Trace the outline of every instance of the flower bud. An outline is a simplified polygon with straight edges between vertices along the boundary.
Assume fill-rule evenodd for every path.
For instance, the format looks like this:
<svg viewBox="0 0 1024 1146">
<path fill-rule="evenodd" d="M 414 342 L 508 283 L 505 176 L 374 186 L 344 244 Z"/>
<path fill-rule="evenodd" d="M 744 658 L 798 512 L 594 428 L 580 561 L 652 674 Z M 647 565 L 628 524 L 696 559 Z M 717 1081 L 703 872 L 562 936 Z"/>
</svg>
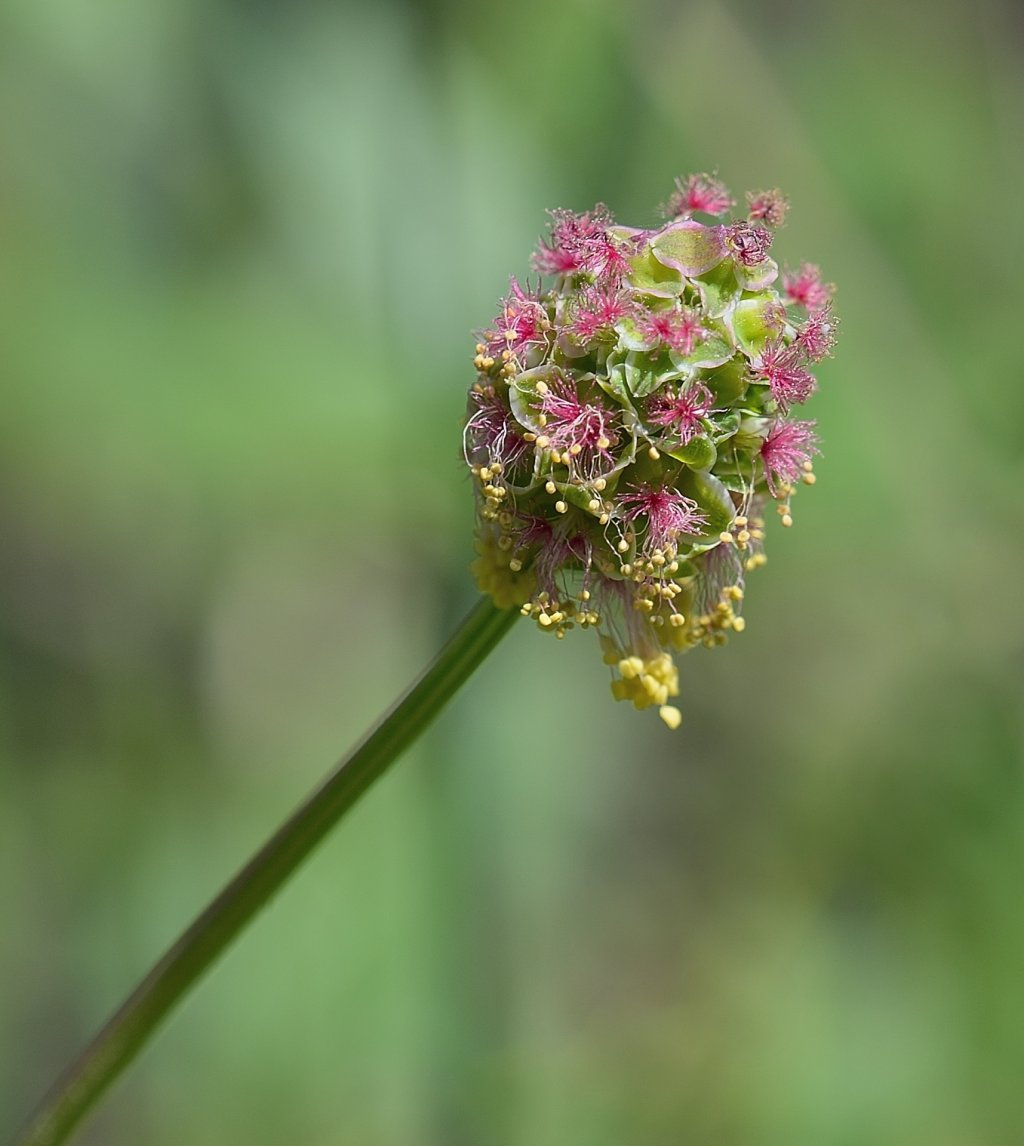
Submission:
<svg viewBox="0 0 1024 1146">
<path fill-rule="evenodd" d="M 703 175 L 677 180 L 664 225 L 652 231 L 619 226 L 603 204 L 582 215 L 559 210 L 533 264 L 550 281 L 524 286 L 514 279 L 493 323 L 478 336 L 464 435 L 464 457 L 474 479 L 477 505 L 476 582 L 501 608 L 516 605 L 543 630 L 562 637 L 573 628 L 596 628 L 616 699 L 630 699 L 638 709 L 656 707 L 668 727 L 678 727 L 681 713 L 668 701 L 680 691 L 674 655 L 696 646 L 715 648 L 744 627 L 745 574 L 764 564 L 765 507 L 774 498 L 783 526 L 792 524 L 791 497 L 798 483 L 813 484 L 814 422 L 790 417 L 818 388 L 811 368 L 830 354 L 837 330 L 830 295 L 815 266 L 805 263 L 781 281 L 768 247 L 788 205 L 779 191 L 749 194 L 747 218 L 723 219 L 735 201 L 718 179 Z"/>
</svg>

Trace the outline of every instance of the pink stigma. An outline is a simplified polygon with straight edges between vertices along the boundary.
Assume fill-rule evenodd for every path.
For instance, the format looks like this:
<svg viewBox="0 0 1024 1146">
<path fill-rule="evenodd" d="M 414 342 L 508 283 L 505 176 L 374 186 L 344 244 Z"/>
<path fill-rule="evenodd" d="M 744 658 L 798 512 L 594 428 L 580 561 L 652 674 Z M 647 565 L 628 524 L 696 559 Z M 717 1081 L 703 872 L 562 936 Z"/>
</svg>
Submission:
<svg viewBox="0 0 1024 1146">
<path fill-rule="evenodd" d="M 647 312 L 638 326 L 638 331 L 645 341 L 658 345 L 664 344 L 674 351 L 685 356 L 690 355 L 698 344 L 704 342 L 709 336 L 701 323 L 699 314 L 693 310 L 667 310 Z"/>
<path fill-rule="evenodd" d="M 762 352 L 760 363 L 756 368 L 756 375 L 769 384 L 772 396 L 783 413 L 792 405 L 804 403 L 816 389 L 816 382 L 813 375 L 804 367 L 804 351 L 798 342 L 788 346 L 778 337 L 766 343 Z"/>
<path fill-rule="evenodd" d="M 692 174 L 684 178 L 680 177 L 675 180 L 676 190 L 670 198 L 666 208 L 666 213 L 670 218 L 689 217 L 693 212 L 698 211 L 715 216 L 723 216 L 734 204 L 734 200 L 724 184 L 712 176 L 705 174 Z"/>
<path fill-rule="evenodd" d="M 645 550 L 663 549 L 674 544 L 678 534 L 699 535 L 707 521 L 696 502 L 670 487 L 637 486 L 615 498 L 620 509 L 622 520 L 632 523 L 643 517 L 647 523 Z"/>
<path fill-rule="evenodd" d="M 647 422 L 664 427 L 685 446 L 695 437 L 704 431 L 702 420 L 708 416 L 712 407 L 713 397 L 709 389 L 701 382 L 694 382 L 673 396 L 670 392 L 659 392 L 650 400 L 647 410 Z"/>
<path fill-rule="evenodd" d="M 759 452 L 764 465 L 766 481 L 772 496 L 778 498 L 780 494 L 779 482 L 791 484 L 799 479 L 812 455 L 819 452 L 816 447 L 817 437 L 814 431 L 815 421 L 791 421 L 778 420 L 772 424 Z"/>
<path fill-rule="evenodd" d="M 778 189 L 754 193 L 748 193 L 747 197 L 748 205 L 748 218 L 752 221 L 760 221 L 775 229 L 783 225 L 789 205 L 788 201 Z"/>
<path fill-rule="evenodd" d="M 821 310 L 827 305 L 834 291 L 834 285 L 822 283 L 819 267 L 806 262 L 801 264 L 797 272 L 791 273 L 787 271 L 783 277 L 783 285 L 786 296 L 793 303 L 803 306 L 811 313 Z"/>
<path fill-rule="evenodd" d="M 766 260 L 774 236 L 769 231 L 746 222 L 731 225 L 727 230 L 726 240 L 735 257 L 746 266 L 754 266 Z"/>
</svg>

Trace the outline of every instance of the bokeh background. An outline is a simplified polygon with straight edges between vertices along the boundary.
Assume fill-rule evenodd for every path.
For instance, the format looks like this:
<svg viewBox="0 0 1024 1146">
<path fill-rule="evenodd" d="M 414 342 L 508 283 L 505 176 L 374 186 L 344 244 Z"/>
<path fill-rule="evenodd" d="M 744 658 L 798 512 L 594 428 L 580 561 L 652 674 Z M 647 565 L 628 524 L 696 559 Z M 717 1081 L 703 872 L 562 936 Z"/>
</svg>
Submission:
<svg viewBox="0 0 1024 1146">
<path fill-rule="evenodd" d="M 368 798 L 204 983 L 79 1137 L 83 1144 L 330 1146 L 999 1146 L 1024 1142 L 1024 874 L 1021 293 L 1024 77 L 1020 10 L 1007 4 L 613 3 L 609 0 L 262 2 L 255 0 L 4 0 L 0 27 L 0 1139 L 201 904 L 429 658 L 471 603 L 471 489 L 459 464 L 459 432 L 473 339 L 546 225 L 545 208 L 607 202 L 624 222 L 650 224 L 676 173 L 716 169 L 734 191 L 782 185 L 794 203 L 779 254 L 818 262 L 839 287 L 842 340 L 812 407 L 826 444 L 817 487 L 798 496 L 796 528 L 769 536 L 769 564 L 751 583 L 743 639 L 682 661 L 682 731 L 612 703 L 595 641 L 584 634 L 560 643 L 517 628 L 422 743 Z"/>
</svg>

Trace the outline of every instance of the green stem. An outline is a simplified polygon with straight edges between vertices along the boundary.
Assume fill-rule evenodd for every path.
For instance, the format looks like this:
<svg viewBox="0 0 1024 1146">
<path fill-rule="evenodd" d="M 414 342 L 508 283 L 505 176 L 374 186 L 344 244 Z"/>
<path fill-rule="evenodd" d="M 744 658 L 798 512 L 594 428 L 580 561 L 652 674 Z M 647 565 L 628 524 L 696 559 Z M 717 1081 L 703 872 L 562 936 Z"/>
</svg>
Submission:
<svg viewBox="0 0 1024 1146">
<path fill-rule="evenodd" d="M 136 1056 L 170 1012 L 368 788 L 421 733 L 509 629 L 518 611 L 501 611 L 486 598 L 478 604 L 417 683 L 350 755 L 346 757 L 226 886 L 167 951 L 54 1086 L 23 1131 L 14 1146 L 56 1146 L 65 1140 L 90 1107 Z"/>
</svg>

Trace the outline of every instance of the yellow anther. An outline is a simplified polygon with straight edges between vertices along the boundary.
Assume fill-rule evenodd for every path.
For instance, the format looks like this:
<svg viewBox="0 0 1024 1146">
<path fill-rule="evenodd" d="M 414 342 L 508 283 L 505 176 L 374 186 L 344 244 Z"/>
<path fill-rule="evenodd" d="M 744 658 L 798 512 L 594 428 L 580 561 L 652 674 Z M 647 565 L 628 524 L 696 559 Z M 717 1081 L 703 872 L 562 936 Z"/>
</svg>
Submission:
<svg viewBox="0 0 1024 1146">
<path fill-rule="evenodd" d="M 536 443 L 539 448 L 544 449 L 548 448 L 550 445 L 550 438 L 545 435 L 539 435 L 536 439 Z"/>
<path fill-rule="evenodd" d="M 570 446 L 569 453 L 574 457 L 578 456 L 581 453 L 583 448 L 581 444 L 577 443 L 574 443 Z"/>
<path fill-rule="evenodd" d="M 665 704 L 659 707 L 659 716 L 669 729 L 676 730 L 680 726 L 682 719 L 680 711 L 677 707 Z"/>
<path fill-rule="evenodd" d="M 657 448 L 652 445 L 648 451 L 648 455 L 651 460 L 658 460 L 661 456 Z"/>
<path fill-rule="evenodd" d="M 509 563 L 509 567 L 512 572 L 520 572 L 523 567 L 522 561 L 514 557 Z"/>
<path fill-rule="evenodd" d="M 557 487 L 554 481 L 550 480 L 546 482 L 545 488 L 546 492 L 550 495 L 554 495 L 557 491 Z"/>
<path fill-rule="evenodd" d="M 741 616 L 733 617 L 732 624 L 732 628 L 738 633 L 744 631 L 745 627 L 745 618 Z"/>
<path fill-rule="evenodd" d="M 542 396 L 546 395 L 549 391 L 549 386 L 542 380 L 537 382 L 535 388 L 537 393 Z"/>
<path fill-rule="evenodd" d="M 629 544 L 624 538 L 617 543 L 616 548 L 619 553 L 624 553 L 628 551 L 629 547 Z"/>
<path fill-rule="evenodd" d="M 592 512 L 597 512 L 601 508 L 601 504 L 600 500 L 596 499 L 591 499 L 588 503 L 588 509 Z"/>
<path fill-rule="evenodd" d="M 544 627 L 549 627 L 552 622 L 552 618 L 545 612 L 541 612 L 537 618 L 539 623 Z"/>
<path fill-rule="evenodd" d="M 558 500 L 555 504 L 555 508 L 558 513 L 563 514 L 567 512 L 568 507 L 567 503 L 563 500 Z"/>
<path fill-rule="evenodd" d="M 735 525 L 741 528 L 746 527 L 748 523 L 748 517 L 741 515 L 735 516 L 734 523 Z"/>
<path fill-rule="evenodd" d="M 803 483 L 809 485 L 814 485 L 816 481 L 816 476 L 813 472 L 807 471 L 802 476 Z"/>
<path fill-rule="evenodd" d="M 629 576 L 632 572 L 632 566 L 628 563 L 624 563 L 620 569 L 621 573 L 625 576 Z"/>
<path fill-rule="evenodd" d="M 589 590 L 584 589 L 580 591 L 579 597 L 581 601 L 587 601 L 591 599 L 591 594 Z"/>
<path fill-rule="evenodd" d="M 610 440 L 606 436 L 602 436 L 597 440 L 596 445 L 599 450 L 607 450 L 611 444 Z"/>
<path fill-rule="evenodd" d="M 750 531 L 743 529 L 738 532 L 736 539 L 738 543 L 741 547 L 746 545 L 749 541 L 751 536 Z"/>
<path fill-rule="evenodd" d="M 724 544 L 730 544 L 735 540 L 730 531 L 722 531 L 719 536 L 720 541 Z"/>
<path fill-rule="evenodd" d="M 781 520 L 781 524 L 785 527 L 791 527 L 793 523 L 793 518 L 788 512 L 782 516 Z"/>
<path fill-rule="evenodd" d="M 605 478 L 600 477 L 594 481 L 593 485 L 594 489 L 600 492 L 606 488 L 607 482 Z"/>
<path fill-rule="evenodd" d="M 677 613 L 673 613 L 669 619 L 670 626 L 677 628 L 682 627 L 685 623 L 685 617 L 681 614 Z"/>
</svg>

